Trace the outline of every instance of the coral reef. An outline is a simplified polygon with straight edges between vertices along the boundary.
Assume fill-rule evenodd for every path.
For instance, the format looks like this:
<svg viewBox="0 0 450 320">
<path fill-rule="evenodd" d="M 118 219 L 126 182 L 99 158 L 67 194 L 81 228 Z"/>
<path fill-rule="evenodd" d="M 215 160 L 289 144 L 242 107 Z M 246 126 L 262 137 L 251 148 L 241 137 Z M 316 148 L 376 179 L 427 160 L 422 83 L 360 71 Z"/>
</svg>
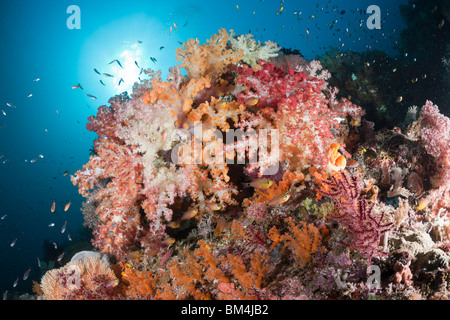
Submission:
<svg viewBox="0 0 450 320">
<path fill-rule="evenodd" d="M 40 283 L 45 299 L 438 299 L 448 296 L 449 254 L 450 250 L 449 119 L 440 113 L 438 107 L 428 101 L 404 128 L 375 130 L 374 124 L 363 119 L 364 109 L 345 98 L 338 98 L 338 89 L 329 84 L 330 74 L 319 61 L 308 61 L 290 51 L 278 56 L 276 43 L 257 44 L 250 35 L 237 36 L 222 29 L 202 45 L 197 38 L 189 40 L 175 53 L 180 65 L 171 68 L 166 82 L 158 71 L 146 70 L 147 79 L 135 85 L 131 97 L 124 93 L 113 98 L 88 120 L 87 129 L 98 133 L 90 160 L 70 178 L 87 201 L 83 206 L 86 225 L 93 229 L 93 244 L 100 254 L 110 255 L 111 266 L 94 257 L 72 262 L 60 269 L 48 271 Z M 69 291 L 60 286 L 75 263 L 80 264 L 82 289 Z"/>
</svg>

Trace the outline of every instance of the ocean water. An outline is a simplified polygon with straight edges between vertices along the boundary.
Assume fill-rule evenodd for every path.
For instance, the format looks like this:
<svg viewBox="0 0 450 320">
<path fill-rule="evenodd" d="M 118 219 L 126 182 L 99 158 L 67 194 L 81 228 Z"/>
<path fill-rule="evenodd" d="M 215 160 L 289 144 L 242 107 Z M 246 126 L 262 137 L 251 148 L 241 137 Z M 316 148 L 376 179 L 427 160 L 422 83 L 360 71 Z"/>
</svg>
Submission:
<svg viewBox="0 0 450 320">
<path fill-rule="evenodd" d="M 0 1 L 1 68 L 0 87 L 0 248 L 0 293 L 8 292 L 8 300 L 32 291 L 32 281 L 39 282 L 45 270 L 65 264 L 76 251 L 90 249 L 90 230 L 83 227 L 83 216 L 80 210 L 83 199 L 69 178 L 88 161 L 96 134 L 86 129 L 87 117 L 95 114 L 99 106 L 107 104 L 109 98 L 124 91 L 130 92 L 134 81 L 138 81 L 139 67 L 161 70 L 165 79 L 170 67 L 176 65 L 175 49 L 190 38 L 198 38 L 202 44 L 221 28 L 235 31 L 237 35 L 251 33 L 260 41 L 272 40 L 284 48 L 297 49 L 308 60 L 323 56 L 327 50 L 366 52 L 382 51 L 395 61 L 406 59 L 423 69 L 420 47 L 428 44 L 419 41 L 415 53 L 408 53 L 400 40 L 401 31 L 408 26 L 408 22 L 400 13 L 400 5 L 412 6 L 414 1 L 357 0 L 329 1 L 256 0 L 194 1 L 176 0 L 166 1 L 130 0 L 126 1 L 46 1 Z M 406 93 L 403 98 L 409 99 L 401 112 L 410 105 L 423 106 L 424 96 L 438 104 L 449 90 L 443 83 L 442 91 L 428 90 L 432 86 L 420 88 L 420 96 Z M 377 5 L 381 11 L 381 29 L 369 29 L 367 7 Z M 79 28 L 71 29 L 73 11 L 69 10 L 71 5 L 76 5 L 79 10 Z M 442 113 L 449 115 L 448 100 L 439 105 Z M 116 63 L 108 64 L 115 59 L 121 59 L 123 70 Z M 438 67 L 430 64 L 428 77 L 433 77 L 433 69 Z M 94 69 L 102 73 L 114 74 L 112 78 L 97 74 Z M 84 89 L 71 87 L 80 83 Z M 30 270 L 28 278 L 24 280 L 26 270 Z M 124 80 L 119 86 L 119 73 Z M 55 212 L 50 211 L 55 200 Z M 386 120 L 388 126 L 395 120 Z M 70 201 L 69 210 L 63 210 Z M 61 261 L 56 261 L 64 251 Z M 94 95 L 95 100 L 84 94 Z M 416 35 L 420 39 L 425 35 Z"/>
</svg>

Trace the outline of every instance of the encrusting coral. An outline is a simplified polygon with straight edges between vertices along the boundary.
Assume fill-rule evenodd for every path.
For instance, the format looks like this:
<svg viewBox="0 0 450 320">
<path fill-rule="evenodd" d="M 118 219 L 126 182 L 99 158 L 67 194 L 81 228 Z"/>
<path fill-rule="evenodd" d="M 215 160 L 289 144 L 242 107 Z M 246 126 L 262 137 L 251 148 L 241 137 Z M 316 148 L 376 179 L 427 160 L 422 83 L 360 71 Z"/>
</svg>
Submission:
<svg viewBox="0 0 450 320">
<path fill-rule="evenodd" d="M 93 229 L 93 244 L 100 253 L 113 256 L 114 266 L 104 266 L 101 261 L 82 262 L 80 277 L 82 290 L 66 290 L 61 285 L 73 263 L 47 273 L 40 282 L 46 299 L 289 299 L 387 298 L 400 296 L 435 297 L 439 289 L 429 285 L 433 275 L 448 271 L 445 263 L 426 264 L 419 261 L 423 255 L 441 257 L 450 247 L 449 229 L 449 179 L 440 179 L 450 172 L 448 152 L 448 120 L 430 101 L 423 107 L 420 117 L 407 133 L 396 130 L 373 131 L 373 126 L 362 118 L 366 111 L 348 100 L 337 98 L 338 90 L 328 85 L 329 74 L 318 61 L 308 61 L 298 55 L 286 54 L 278 56 L 279 47 L 274 42 L 258 43 L 249 35 L 237 36 L 222 29 L 202 45 L 198 39 L 191 39 L 175 52 L 179 65 L 170 69 L 166 82 L 162 80 L 160 71 L 145 70 L 148 77 L 135 85 L 131 96 L 124 93 L 108 100 L 110 105 L 100 107 L 96 116 L 90 116 L 86 129 L 98 133 L 93 154 L 86 165 L 70 178 L 90 204 L 84 206 L 86 223 Z M 396 257 L 404 254 L 409 229 L 433 233 L 433 239 L 426 249 L 404 261 Z M 374 264 L 380 268 L 381 279 L 375 289 L 366 278 Z M 442 279 L 441 287 L 449 284 Z"/>
</svg>

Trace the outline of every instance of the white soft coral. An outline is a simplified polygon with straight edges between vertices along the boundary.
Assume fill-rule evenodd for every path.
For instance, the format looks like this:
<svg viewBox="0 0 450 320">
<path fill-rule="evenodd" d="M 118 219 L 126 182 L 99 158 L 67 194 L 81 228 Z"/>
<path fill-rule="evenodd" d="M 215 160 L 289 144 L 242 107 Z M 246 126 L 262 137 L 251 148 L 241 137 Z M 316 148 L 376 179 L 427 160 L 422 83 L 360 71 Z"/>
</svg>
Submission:
<svg viewBox="0 0 450 320">
<path fill-rule="evenodd" d="M 261 42 L 254 39 L 252 34 L 248 34 L 242 35 L 235 37 L 235 33 L 234 30 L 230 30 L 229 38 L 232 48 L 236 51 L 243 50 L 244 54 L 242 61 L 251 66 L 257 65 L 259 59 L 266 60 L 266 61 L 278 55 L 277 51 L 281 49 L 276 43 L 269 40 L 264 43 L 264 46 Z"/>
</svg>

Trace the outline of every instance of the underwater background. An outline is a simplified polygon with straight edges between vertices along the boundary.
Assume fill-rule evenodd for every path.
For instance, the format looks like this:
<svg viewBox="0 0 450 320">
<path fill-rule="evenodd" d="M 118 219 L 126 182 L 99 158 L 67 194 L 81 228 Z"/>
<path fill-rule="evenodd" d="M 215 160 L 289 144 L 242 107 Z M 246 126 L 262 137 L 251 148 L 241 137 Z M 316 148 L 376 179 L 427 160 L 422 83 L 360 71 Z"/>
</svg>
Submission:
<svg viewBox="0 0 450 320">
<path fill-rule="evenodd" d="M 253 0 L 249 1 L 140 1 L 136 0 L 122 1 L 25 1 L 0 1 L 1 64 L 0 99 L 0 290 L 6 299 L 16 299 L 23 294 L 32 294 L 33 281 L 38 282 L 47 270 L 64 266 L 77 251 L 94 250 L 91 244 L 92 230 L 83 226 L 82 204 L 84 199 L 69 179 L 89 161 L 97 134 L 86 129 L 87 118 L 96 114 L 99 106 L 106 105 L 111 97 L 126 91 L 130 94 L 143 68 L 161 69 L 163 80 L 169 73 L 169 67 L 178 65 L 174 50 L 193 37 L 204 43 L 222 27 L 239 35 L 251 33 L 256 40 L 263 42 L 270 40 L 286 50 L 299 53 L 307 60 L 318 59 L 331 74 L 330 85 L 340 88 L 342 95 L 366 111 L 365 120 L 374 122 L 376 130 L 400 126 L 410 106 L 423 106 L 428 99 L 436 104 L 443 115 L 450 117 L 448 72 L 449 42 L 448 5 L 441 1 L 290 1 Z M 381 29 L 368 29 L 366 22 L 370 15 L 366 11 L 371 4 L 381 8 Z M 72 4 L 80 8 L 80 29 L 69 29 L 68 24 L 73 11 L 66 11 Z M 364 77 L 359 87 L 349 84 L 349 79 Z M 111 62 L 119 58 L 123 68 Z"/>
</svg>

